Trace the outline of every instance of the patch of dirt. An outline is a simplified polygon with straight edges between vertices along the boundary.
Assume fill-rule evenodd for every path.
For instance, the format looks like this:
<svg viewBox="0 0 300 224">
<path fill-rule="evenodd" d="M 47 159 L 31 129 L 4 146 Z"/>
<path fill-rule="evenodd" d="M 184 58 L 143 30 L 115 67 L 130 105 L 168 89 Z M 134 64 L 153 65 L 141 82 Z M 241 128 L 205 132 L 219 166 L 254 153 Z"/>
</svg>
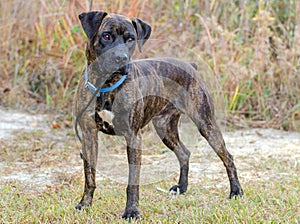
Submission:
<svg viewBox="0 0 300 224">
<path fill-rule="evenodd" d="M 43 115 L 31 115 L 16 111 L 8 111 L 2 110 L 0 107 L 0 139 L 6 139 L 12 136 L 13 132 L 21 130 L 33 130 L 42 129 L 46 126 L 40 125 L 43 120 L 44 122 L 47 118 L 47 116 Z"/>
<path fill-rule="evenodd" d="M 83 178 L 82 162 L 79 156 L 80 144 L 76 141 L 72 130 L 56 129 L 50 128 L 48 116 L 44 115 L 34 115 L 13 111 L 5 111 L 0 109 L 0 170 L 0 187 L 15 181 L 20 182 L 30 190 L 47 188 L 52 185 L 71 182 L 78 178 Z M 288 132 L 270 129 L 252 129 L 227 132 L 222 132 L 228 149 L 234 156 L 241 182 L 244 183 L 254 178 L 266 180 L 290 175 L 282 167 L 288 166 L 296 172 L 300 171 L 300 133 L 294 132 Z M 219 180 L 219 186 L 228 185 L 228 181 L 223 164 L 191 123 L 182 122 L 180 130 L 182 139 L 186 144 L 187 148 L 192 152 L 189 177 L 191 183 L 197 184 L 203 182 L 207 178 Z M 166 149 L 153 131 L 146 130 L 144 134 L 143 166 L 142 167 L 141 184 L 153 183 L 168 178 L 178 179 L 179 165 L 174 153 Z M 127 183 L 127 163 L 125 146 L 123 138 L 100 135 L 98 171 L 97 181 L 107 178 L 120 183 Z"/>
</svg>

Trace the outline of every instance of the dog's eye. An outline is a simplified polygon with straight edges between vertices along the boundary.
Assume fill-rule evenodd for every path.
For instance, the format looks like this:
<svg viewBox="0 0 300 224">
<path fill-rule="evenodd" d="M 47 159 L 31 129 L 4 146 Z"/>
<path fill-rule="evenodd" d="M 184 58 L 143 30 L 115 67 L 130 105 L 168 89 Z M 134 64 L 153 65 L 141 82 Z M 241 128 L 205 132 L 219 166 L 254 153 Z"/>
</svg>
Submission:
<svg viewBox="0 0 300 224">
<path fill-rule="evenodd" d="M 134 41 L 135 39 L 133 37 L 129 37 L 126 42 L 130 43 Z"/>
<path fill-rule="evenodd" d="M 107 41 L 110 41 L 112 38 L 110 34 L 108 33 L 103 33 L 102 36 L 103 39 Z"/>
</svg>

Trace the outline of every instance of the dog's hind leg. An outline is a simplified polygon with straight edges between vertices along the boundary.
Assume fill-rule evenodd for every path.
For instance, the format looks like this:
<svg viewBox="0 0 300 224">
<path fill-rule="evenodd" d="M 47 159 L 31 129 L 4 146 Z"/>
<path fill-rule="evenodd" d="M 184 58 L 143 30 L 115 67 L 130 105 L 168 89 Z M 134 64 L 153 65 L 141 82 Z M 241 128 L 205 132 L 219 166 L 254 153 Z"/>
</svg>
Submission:
<svg viewBox="0 0 300 224">
<path fill-rule="evenodd" d="M 199 112 L 192 115 L 191 118 L 196 125 L 201 134 L 208 142 L 218 156 L 222 161 L 226 169 L 230 184 L 230 194 L 229 198 L 233 198 L 234 196 L 243 195 L 243 191 L 241 187 L 238 179 L 237 172 L 232 155 L 227 151 L 223 137 L 214 117 L 214 110 L 210 103 L 210 99 L 207 95 L 203 94 L 203 99 L 202 99 L 205 103 L 199 106 Z"/>
<path fill-rule="evenodd" d="M 176 193 L 178 189 L 181 195 L 186 192 L 188 184 L 189 159 L 190 155 L 189 151 L 179 139 L 178 128 L 178 122 L 181 114 L 176 108 L 170 108 L 165 110 L 157 116 L 152 119 L 153 123 L 158 135 L 166 146 L 174 152 L 179 161 L 180 165 L 180 175 L 178 185 L 172 186 L 169 193 Z"/>
<path fill-rule="evenodd" d="M 229 198 L 233 198 L 234 196 L 243 195 L 243 191 L 240 185 L 237 174 L 236 168 L 234 162 L 233 157 L 227 150 L 221 133 L 218 127 L 215 123 L 200 128 L 200 132 L 206 139 L 210 145 L 214 150 L 222 161 L 226 169 L 230 184 L 230 194 Z"/>
</svg>

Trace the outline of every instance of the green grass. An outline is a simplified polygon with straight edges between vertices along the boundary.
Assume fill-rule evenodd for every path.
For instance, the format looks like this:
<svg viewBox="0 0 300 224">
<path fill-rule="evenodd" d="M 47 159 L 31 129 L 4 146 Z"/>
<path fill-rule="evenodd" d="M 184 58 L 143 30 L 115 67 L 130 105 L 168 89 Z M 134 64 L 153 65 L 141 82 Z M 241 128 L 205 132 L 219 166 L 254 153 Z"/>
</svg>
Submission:
<svg viewBox="0 0 300 224">
<path fill-rule="evenodd" d="M 300 219 L 299 208 L 299 177 L 295 175 L 283 180 L 271 180 L 266 182 L 258 181 L 254 181 L 244 183 L 245 196 L 236 200 L 227 200 L 228 188 L 216 188 L 212 186 L 217 182 L 208 180 L 199 185 L 191 184 L 186 195 L 171 196 L 156 190 L 157 186 L 167 189 L 173 181 L 167 180 L 160 183 L 141 187 L 140 206 L 142 216 L 141 223 L 299 223 Z M 119 223 L 124 222 L 121 218 L 125 203 L 125 187 L 108 181 L 101 181 L 95 194 L 93 206 L 83 211 L 77 211 L 73 208 L 79 200 L 82 192 L 82 180 L 78 180 L 70 185 L 56 185 L 42 192 L 37 190 L 33 193 L 27 193 L 22 184 L 17 182 L 8 184 L 0 189 L 0 203 L 2 208 L 0 212 L 0 219 L 1 223 Z"/>
</svg>

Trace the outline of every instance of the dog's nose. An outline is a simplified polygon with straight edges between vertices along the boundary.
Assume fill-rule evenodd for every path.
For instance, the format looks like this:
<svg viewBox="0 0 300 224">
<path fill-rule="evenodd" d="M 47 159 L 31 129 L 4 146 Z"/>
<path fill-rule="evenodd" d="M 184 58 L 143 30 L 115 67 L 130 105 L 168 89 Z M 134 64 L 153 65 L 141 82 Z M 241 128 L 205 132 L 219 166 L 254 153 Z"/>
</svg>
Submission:
<svg viewBox="0 0 300 224">
<path fill-rule="evenodd" d="M 127 62 L 128 58 L 127 54 L 125 53 L 121 53 L 117 54 L 115 58 L 115 62 L 118 64 L 123 64 Z"/>
</svg>

